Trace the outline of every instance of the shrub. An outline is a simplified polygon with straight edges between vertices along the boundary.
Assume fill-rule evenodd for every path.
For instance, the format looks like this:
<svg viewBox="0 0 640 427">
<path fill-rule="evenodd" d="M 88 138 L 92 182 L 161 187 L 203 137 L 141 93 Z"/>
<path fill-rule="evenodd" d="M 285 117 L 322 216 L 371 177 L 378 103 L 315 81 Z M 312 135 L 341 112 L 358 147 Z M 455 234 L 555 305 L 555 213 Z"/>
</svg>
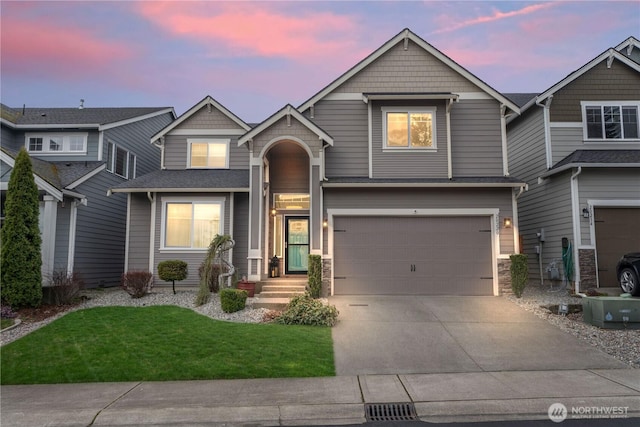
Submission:
<svg viewBox="0 0 640 427">
<path fill-rule="evenodd" d="M 521 297 L 525 288 L 528 278 L 527 257 L 523 254 L 515 254 L 510 256 L 511 264 L 510 268 L 511 278 L 511 286 L 514 293 L 517 298 Z"/>
<path fill-rule="evenodd" d="M 219 264 L 212 264 L 210 267 L 210 271 L 208 275 L 205 275 L 205 263 L 203 262 L 200 266 L 198 270 L 199 277 L 201 282 L 205 281 L 209 292 L 217 293 L 219 290 L 219 280 L 218 282 L 219 275 L 226 272 Z"/>
<path fill-rule="evenodd" d="M 312 298 L 319 298 L 320 296 L 322 285 L 322 274 L 321 255 L 309 255 L 308 270 L 308 277 L 309 291 Z"/>
<path fill-rule="evenodd" d="M 242 290 L 234 289 L 227 288 L 220 291 L 220 298 L 222 310 L 227 313 L 231 313 L 239 311 L 245 308 L 246 300 L 248 295 L 246 291 Z"/>
<path fill-rule="evenodd" d="M 38 189 L 35 183 L 31 161 L 26 151 L 23 147 L 16 157 L 7 187 L 5 205 L 5 216 L 3 225 L 1 229 L 0 262 L 0 292 L 2 301 L 15 308 L 26 306 L 38 307 L 42 302 L 41 245 L 41 239 L 39 227 L 39 200 Z"/>
<path fill-rule="evenodd" d="M 173 293 L 176 294 L 175 287 L 175 281 L 180 281 L 186 279 L 188 272 L 188 264 L 181 260 L 167 260 L 159 263 L 158 266 L 158 274 L 161 280 L 168 281 L 172 282 Z"/>
<path fill-rule="evenodd" d="M 147 294 L 153 288 L 153 274 L 147 271 L 130 271 L 122 274 L 121 287 L 133 298 L 140 298 Z"/>
<path fill-rule="evenodd" d="M 84 283 L 79 274 L 75 272 L 69 274 L 65 271 L 56 270 L 53 273 L 48 290 L 52 303 L 58 305 L 66 305 L 71 303 L 78 297 L 80 290 L 84 289 Z"/>
<path fill-rule="evenodd" d="M 293 297 L 284 311 L 276 320 L 277 323 L 284 324 L 292 324 L 322 326 L 334 326 L 337 322 L 338 315 L 339 313 L 335 306 L 327 305 L 323 304 L 322 301 L 313 298 L 308 294 Z"/>
</svg>

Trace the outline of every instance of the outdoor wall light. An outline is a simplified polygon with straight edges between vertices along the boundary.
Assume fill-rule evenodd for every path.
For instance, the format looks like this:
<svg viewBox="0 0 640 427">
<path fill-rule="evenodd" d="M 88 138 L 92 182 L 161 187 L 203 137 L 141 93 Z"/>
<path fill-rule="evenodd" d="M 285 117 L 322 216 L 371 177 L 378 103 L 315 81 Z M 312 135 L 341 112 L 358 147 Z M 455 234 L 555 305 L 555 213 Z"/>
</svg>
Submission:
<svg viewBox="0 0 640 427">
<path fill-rule="evenodd" d="M 590 217 L 590 213 L 588 207 L 587 209 L 586 207 L 582 209 L 582 214 L 583 218 L 588 219 Z"/>
<path fill-rule="evenodd" d="M 328 220 L 325 218 L 323 221 L 323 227 L 326 228 L 328 227 Z"/>
<path fill-rule="evenodd" d="M 511 228 L 512 226 L 512 218 L 508 217 L 507 217 L 505 218 L 504 219 L 504 228 Z"/>
<path fill-rule="evenodd" d="M 271 210 L 271 215 L 274 216 L 278 213 L 277 212 L 275 208 L 274 208 L 272 209 Z"/>
</svg>

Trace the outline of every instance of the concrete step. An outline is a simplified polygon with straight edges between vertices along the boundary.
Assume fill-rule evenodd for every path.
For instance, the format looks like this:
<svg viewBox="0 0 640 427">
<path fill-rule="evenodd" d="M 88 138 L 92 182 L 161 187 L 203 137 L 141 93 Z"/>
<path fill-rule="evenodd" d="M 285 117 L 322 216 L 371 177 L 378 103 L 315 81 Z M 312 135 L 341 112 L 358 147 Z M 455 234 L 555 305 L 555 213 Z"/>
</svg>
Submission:
<svg viewBox="0 0 640 427">
<path fill-rule="evenodd" d="M 262 291 L 258 296 L 263 299 L 270 298 L 290 298 L 297 295 L 301 295 L 305 293 L 304 288 L 301 292 L 300 290 L 286 291 L 281 290 L 275 291 Z"/>
<path fill-rule="evenodd" d="M 304 293 L 307 286 L 301 285 L 274 285 L 271 284 L 267 285 L 262 285 L 262 292 L 300 292 Z"/>
<path fill-rule="evenodd" d="M 285 309 L 290 300 L 289 298 L 260 298 L 256 296 L 253 302 L 253 308 L 265 308 L 270 310 L 274 310 L 281 311 Z"/>
</svg>

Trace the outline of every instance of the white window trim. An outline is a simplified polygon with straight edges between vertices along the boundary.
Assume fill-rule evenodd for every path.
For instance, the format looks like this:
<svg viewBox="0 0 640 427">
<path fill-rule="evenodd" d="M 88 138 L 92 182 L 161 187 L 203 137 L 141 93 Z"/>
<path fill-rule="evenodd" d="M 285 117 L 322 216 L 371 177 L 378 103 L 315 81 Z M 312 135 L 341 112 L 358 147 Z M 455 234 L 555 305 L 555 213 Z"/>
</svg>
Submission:
<svg viewBox="0 0 640 427">
<path fill-rule="evenodd" d="M 107 146 L 107 151 L 106 170 L 111 173 L 117 176 L 127 180 L 136 178 L 137 172 L 137 155 L 129 150 L 116 143 L 112 141 L 108 141 Z M 126 166 L 124 169 L 125 175 L 122 175 L 116 172 L 116 155 L 118 148 L 126 152 Z M 112 157 L 109 159 L 109 147 L 113 147 Z M 131 177 L 129 173 L 131 169 L 131 165 L 133 162 L 133 173 Z"/>
<path fill-rule="evenodd" d="M 224 233 L 225 227 L 224 219 L 225 217 L 225 203 L 226 199 L 223 197 L 199 198 L 161 197 L 162 211 L 161 210 L 160 244 L 160 251 L 167 252 L 179 252 L 183 253 L 187 252 L 196 253 L 205 253 L 209 248 L 195 248 L 191 247 L 187 248 L 171 247 L 165 246 L 166 228 L 166 223 L 167 203 L 186 203 L 195 204 L 199 203 L 216 204 L 220 204 L 220 233 Z"/>
<path fill-rule="evenodd" d="M 633 106 L 637 107 L 638 113 L 638 119 L 640 123 L 640 103 L 637 101 L 581 101 L 582 126 L 583 132 L 583 141 L 586 143 L 591 143 L 595 142 L 599 143 L 603 142 L 610 143 L 624 143 L 631 142 L 635 143 L 640 141 L 640 138 L 623 138 L 619 139 L 607 138 L 589 138 L 588 136 L 586 112 L 586 107 L 601 107 L 610 106 L 628 107 Z M 640 134 L 640 128 L 639 131 L 639 136 Z"/>
<path fill-rule="evenodd" d="M 87 151 L 88 133 L 67 133 L 54 132 L 50 133 L 25 133 L 25 148 L 28 153 L 45 156 L 63 155 L 68 156 L 70 155 L 75 156 L 87 155 Z M 58 137 L 62 138 L 62 151 L 50 151 L 48 146 L 45 146 L 44 139 L 50 137 Z M 72 151 L 68 149 L 70 142 L 69 137 L 83 137 L 83 149 L 78 151 Z M 29 145 L 30 138 L 43 138 L 43 151 L 34 151 L 30 150 Z"/>
<path fill-rule="evenodd" d="M 204 138 L 187 138 L 188 145 L 187 160 L 187 168 L 192 169 L 229 169 L 230 143 L 230 139 Z M 193 143 L 203 143 L 210 144 L 208 143 L 222 144 L 226 144 L 225 167 L 215 167 L 204 166 L 206 167 L 192 166 L 191 163 L 191 148 Z"/>
<path fill-rule="evenodd" d="M 433 106 L 421 107 L 403 107 L 381 107 L 382 118 L 382 148 L 384 152 L 404 152 L 409 151 L 432 152 L 437 152 L 437 128 L 436 124 L 437 120 L 437 114 L 436 116 L 437 107 Z M 387 113 L 428 113 L 432 115 L 432 131 L 433 143 L 432 147 L 419 148 L 410 146 L 406 147 L 391 147 L 387 146 L 387 121 L 386 117 Z"/>
</svg>

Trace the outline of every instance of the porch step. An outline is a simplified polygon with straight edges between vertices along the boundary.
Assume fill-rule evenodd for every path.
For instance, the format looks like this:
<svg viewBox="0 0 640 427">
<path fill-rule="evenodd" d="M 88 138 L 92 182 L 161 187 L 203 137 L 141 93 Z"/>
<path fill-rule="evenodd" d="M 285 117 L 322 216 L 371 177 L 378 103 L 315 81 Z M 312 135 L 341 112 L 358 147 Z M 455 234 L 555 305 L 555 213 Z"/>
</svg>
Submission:
<svg viewBox="0 0 640 427">
<path fill-rule="evenodd" d="M 253 308 L 266 308 L 272 310 L 283 310 L 289 302 L 291 298 L 297 295 L 303 295 L 306 291 L 306 284 L 305 280 L 281 278 L 282 279 L 269 279 L 261 282 L 261 292 L 255 295 L 253 303 Z"/>
<path fill-rule="evenodd" d="M 304 293 L 305 289 L 306 289 L 306 285 L 271 285 L 263 284 L 261 292 L 263 293 L 268 292 L 300 292 Z"/>
<path fill-rule="evenodd" d="M 253 308 L 265 308 L 271 310 L 281 311 L 285 309 L 291 298 L 271 298 L 261 299 L 256 296 L 253 302 Z"/>
</svg>

